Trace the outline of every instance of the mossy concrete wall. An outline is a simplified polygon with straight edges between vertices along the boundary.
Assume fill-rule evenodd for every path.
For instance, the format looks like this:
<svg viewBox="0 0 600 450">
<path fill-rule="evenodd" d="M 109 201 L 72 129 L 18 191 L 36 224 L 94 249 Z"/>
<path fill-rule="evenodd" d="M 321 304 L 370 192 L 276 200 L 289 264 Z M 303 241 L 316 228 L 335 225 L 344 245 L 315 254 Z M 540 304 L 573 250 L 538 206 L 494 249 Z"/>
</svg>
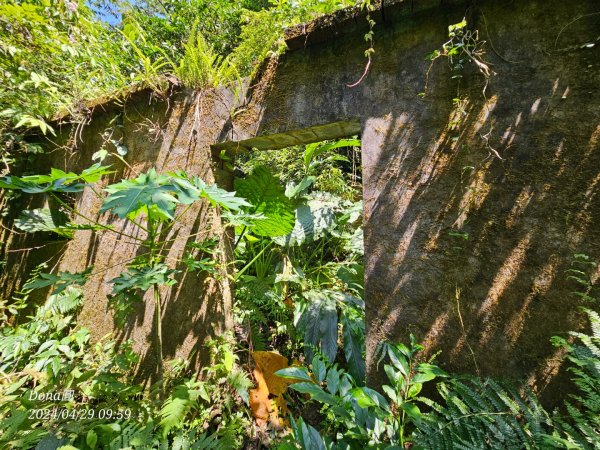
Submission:
<svg viewBox="0 0 600 450">
<path fill-rule="evenodd" d="M 448 370 L 520 380 L 543 392 L 555 377 L 561 363 L 561 351 L 550 344 L 551 336 L 584 327 L 579 307 L 585 305 L 572 292 L 579 287 L 566 274 L 574 253 L 584 253 L 600 261 L 600 56 L 598 3 L 594 0 L 522 0 L 465 2 L 397 1 L 373 13 L 375 54 L 367 77 L 355 87 L 347 86 L 357 81 L 365 69 L 365 19 L 361 15 L 326 21 L 319 26 L 299 29 L 288 39 L 293 49 L 265 68 L 265 75 L 245 113 L 239 115 L 227 134 L 229 141 L 218 148 L 271 148 L 360 132 L 362 137 L 365 246 L 367 357 L 369 383 L 380 380 L 372 354 L 382 340 L 405 340 L 413 332 L 431 354 L 441 350 L 438 360 Z M 425 56 L 448 40 L 448 27 L 465 17 L 485 42 L 486 58 L 496 75 L 487 79 L 468 61 L 457 79 L 443 57 L 433 64 Z"/>
<path fill-rule="evenodd" d="M 231 188 L 232 178 L 214 163 L 209 145 L 217 141 L 232 109 L 238 106 L 235 98 L 228 90 L 193 92 L 174 88 L 160 96 L 149 90 L 140 91 L 123 100 L 106 103 L 93 108 L 83 123 L 76 125 L 65 123 L 57 126 L 58 136 L 45 143 L 48 153 L 23 169 L 29 172 L 45 173 L 52 167 L 78 172 L 92 165 L 92 155 L 102 148 L 114 153 L 117 149 L 107 139 L 121 142 L 128 150 L 123 162 L 111 155 L 104 162 L 116 172 L 93 187 L 98 193 L 108 184 L 136 176 L 154 166 L 159 173 L 180 170 L 199 176 L 208 183 L 218 182 L 224 188 Z M 207 202 L 200 202 L 192 207 L 167 234 L 166 264 L 180 270 L 175 286 L 161 290 L 163 319 L 164 359 L 179 357 L 191 358 L 193 366 L 199 367 L 206 352 L 201 349 L 207 337 L 219 336 L 232 328 L 231 311 L 231 296 L 226 270 L 230 257 L 230 238 L 221 227 L 220 214 Z M 152 345 L 155 338 L 154 303 L 150 293 L 136 307 L 124 328 L 116 327 L 107 300 L 112 288 L 110 281 L 124 271 L 128 262 L 145 251 L 138 241 L 110 232 L 77 231 L 73 240 L 50 238 L 47 232 L 30 235 L 6 232 L 13 224 L 5 219 L 4 239 L 8 248 L 6 270 L 2 275 L 3 296 L 20 287 L 35 265 L 47 261 L 48 268 L 44 271 L 56 270 L 79 272 L 93 266 L 93 274 L 83 289 L 85 301 L 77 322 L 91 329 L 93 338 L 98 339 L 111 332 L 120 340 L 131 339 L 135 350 L 141 354 L 141 373 L 152 375 L 158 365 Z M 183 256 L 185 244 L 212 236 L 221 237 L 220 272 L 217 277 L 189 271 L 176 262 Z M 98 213 L 102 202 L 91 189 L 87 188 L 73 200 L 75 208 L 83 215 L 113 226 L 118 230 L 138 238 L 145 238 L 145 232 L 111 215 Z M 24 196 L 13 206 L 12 217 L 21 209 L 43 206 L 49 200 L 39 196 Z M 75 223 L 87 223 L 80 217 L 74 217 Z"/>
</svg>

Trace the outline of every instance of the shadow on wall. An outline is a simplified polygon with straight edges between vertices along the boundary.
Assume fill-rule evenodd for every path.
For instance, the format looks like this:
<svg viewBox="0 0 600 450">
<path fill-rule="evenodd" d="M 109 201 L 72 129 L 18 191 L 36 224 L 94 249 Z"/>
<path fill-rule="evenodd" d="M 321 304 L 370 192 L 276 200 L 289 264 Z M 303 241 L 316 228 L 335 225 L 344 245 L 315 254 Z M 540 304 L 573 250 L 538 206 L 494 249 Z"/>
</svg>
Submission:
<svg viewBox="0 0 600 450">
<path fill-rule="evenodd" d="M 600 120 L 597 93 L 599 74 L 584 77 L 576 70 L 598 61 L 598 50 L 565 55 L 553 70 L 523 79 L 528 67 L 518 67 L 491 80 L 485 99 L 482 95 L 483 84 L 472 75 L 458 101 L 441 101 L 446 82 L 439 84 L 429 96 L 397 113 L 366 120 L 363 134 L 367 316 L 369 357 L 382 339 L 405 340 L 410 332 L 423 340 L 430 354 L 441 349 L 440 364 L 454 371 L 526 381 L 542 393 L 552 380 L 561 385 L 565 377 L 555 378 L 561 364 L 562 350 L 553 348 L 549 337 L 582 327 L 578 306 L 586 306 L 572 293 L 577 287 L 565 274 L 574 253 L 585 253 L 600 261 Z M 369 369 L 372 382 L 380 380 L 371 359 Z"/>
<path fill-rule="evenodd" d="M 146 91 L 135 95 L 122 106 L 104 105 L 81 131 L 76 131 L 70 126 L 64 127 L 52 153 L 43 157 L 29 172 L 46 172 L 50 166 L 77 172 L 92 165 L 92 156 L 104 143 L 103 133 L 107 130 L 128 149 L 125 166 L 115 158 L 107 160 L 116 173 L 94 186 L 97 191 L 124 178 L 132 178 L 154 166 L 159 173 L 181 169 L 210 183 L 217 181 L 226 188 L 230 183 L 227 174 L 215 171 L 209 146 L 220 134 L 236 99 L 226 91 L 178 92 L 170 97 L 169 103 L 152 100 L 152 95 Z M 78 319 L 79 323 L 91 329 L 94 340 L 112 332 L 118 341 L 132 340 L 134 348 L 141 356 L 139 378 L 152 383 L 157 373 L 158 362 L 154 350 L 155 339 L 154 306 L 152 296 L 148 295 L 136 307 L 124 328 L 116 328 L 107 300 L 112 288 L 110 281 L 126 269 L 126 264 L 146 251 L 138 242 L 118 234 L 107 232 L 78 231 L 71 241 L 49 242 L 47 234 L 15 235 L 9 245 L 8 271 L 3 277 L 10 283 L 5 288 L 5 296 L 20 287 L 34 266 L 51 257 L 48 269 L 75 272 L 94 266 L 93 274 L 84 288 L 84 305 Z M 179 270 L 176 285 L 161 290 L 163 318 L 163 353 L 166 360 L 178 357 L 191 358 L 192 367 L 199 368 L 206 360 L 202 347 L 208 337 L 219 335 L 231 327 L 231 297 L 226 276 L 216 279 L 197 272 L 189 273 L 178 261 L 183 255 L 186 244 L 216 235 L 221 237 L 222 259 L 228 261 L 228 237 L 223 235 L 219 215 L 208 203 L 200 202 L 193 206 L 167 234 L 166 263 Z M 111 215 L 98 213 L 102 203 L 91 190 L 87 189 L 74 201 L 82 215 L 95 218 L 137 238 L 145 239 L 145 232 Z M 73 132 L 81 132 L 81 142 L 76 146 L 65 145 Z M 24 199 L 23 209 L 37 206 L 34 202 L 44 201 L 38 197 Z M 121 126 L 114 128 L 115 117 L 121 117 Z M 41 246 L 28 252 L 15 250 Z M 75 223 L 86 223 L 82 218 L 76 218 Z M 7 221 L 6 226 L 11 229 L 12 223 Z"/>
</svg>

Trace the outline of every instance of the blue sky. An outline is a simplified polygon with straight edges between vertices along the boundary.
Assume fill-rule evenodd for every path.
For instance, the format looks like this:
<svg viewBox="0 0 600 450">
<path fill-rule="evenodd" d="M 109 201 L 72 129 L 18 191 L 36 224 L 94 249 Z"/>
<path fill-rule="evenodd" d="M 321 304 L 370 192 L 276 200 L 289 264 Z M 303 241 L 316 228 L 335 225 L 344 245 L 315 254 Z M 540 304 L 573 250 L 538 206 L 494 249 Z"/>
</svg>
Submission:
<svg viewBox="0 0 600 450">
<path fill-rule="evenodd" d="M 111 12 L 106 9 L 100 9 L 92 7 L 88 2 L 86 2 L 90 8 L 94 11 L 96 15 L 99 19 L 112 25 L 118 25 L 121 21 L 121 15 L 116 12 Z"/>
</svg>

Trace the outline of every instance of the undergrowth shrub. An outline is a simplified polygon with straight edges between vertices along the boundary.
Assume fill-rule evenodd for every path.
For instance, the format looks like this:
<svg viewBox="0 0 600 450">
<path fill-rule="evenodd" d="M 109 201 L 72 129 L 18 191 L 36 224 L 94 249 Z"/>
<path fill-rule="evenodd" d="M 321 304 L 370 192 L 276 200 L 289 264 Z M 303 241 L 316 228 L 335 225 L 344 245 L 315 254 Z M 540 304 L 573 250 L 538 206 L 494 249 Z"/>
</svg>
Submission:
<svg viewBox="0 0 600 450">
<path fill-rule="evenodd" d="M 162 384 L 156 384 L 145 390 L 135 379 L 135 367 L 139 359 L 128 343 L 117 344 L 108 336 L 91 345 L 89 330 L 76 325 L 74 318 L 82 302 L 82 293 L 70 286 L 61 292 L 51 296 L 29 319 L 18 325 L 5 324 L 0 333 L 0 399 L 0 449 L 56 448 L 73 449 L 221 449 L 240 448 L 249 422 L 249 415 L 243 405 L 248 403 L 248 389 L 252 384 L 246 373 L 239 369 L 230 339 L 220 339 L 209 344 L 212 361 L 199 377 L 192 375 L 183 360 L 172 361 Z"/>
</svg>

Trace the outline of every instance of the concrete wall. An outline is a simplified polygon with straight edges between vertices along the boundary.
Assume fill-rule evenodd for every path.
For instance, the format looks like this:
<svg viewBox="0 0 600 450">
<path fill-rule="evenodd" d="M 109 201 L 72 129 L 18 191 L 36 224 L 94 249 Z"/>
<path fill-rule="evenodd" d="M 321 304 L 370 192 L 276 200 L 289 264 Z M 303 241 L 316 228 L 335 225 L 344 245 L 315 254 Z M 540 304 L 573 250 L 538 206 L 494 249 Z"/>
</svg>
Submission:
<svg viewBox="0 0 600 450">
<path fill-rule="evenodd" d="M 229 130 L 222 148 L 276 147 L 310 141 L 310 135 L 342 137 L 355 124 L 360 124 L 362 137 L 365 236 L 367 351 L 369 381 L 376 384 L 382 375 L 376 373 L 372 356 L 376 345 L 384 339 L 403 340 L 412 332 L 426 345 L 429 354 L 442 350 L 438 361 L 449 370 L 522 380 L 543 391 L 559 369 L 560 353 L 549 343 L 552 335 L 581 327 L 580 301 L 571 293 L 576 287 L 564 274 L 574 253 L 585 253 L 600 260 L 600 95 L 600 52 L 597 40 L 600 20 L 597 1 L 482 1 L 470 7 L 464 2 L 400 2 L 375 13 L 375 53 L 369 75 L 356 88 L 347 87 L 361 76 L 365 65 L 364 18 L 357 17 L 324 24 L 319 29 L 300 30 L 292 39 L 295 49 L 265 68 L 265 74 L 246 110 Z M 431 66 L 424 56 L 446 43 L 448 26 L 466 17 L 486 42 L 487 58 L 497 75 L 487 80 L 468 63 L 459 84 L 443 58 Z M 458 109 L 453 98 L 462 99 Z"/>
<path fill-rule="evenodd" d="M 111 102 L 95 107 L 84 124 L 76 127 L 66 123 L 60 126 L 58 138 L 45 144 L 49 153 L 24 170 L 43 173 L 54 167 L 78 172 L 92 164 L 92 155 L 103 146 L 114 152 L 115 146 L 104 143 L 107 131 L 127 148 L 126 165 L 113 156 L 105 161 L 117 172 L 95 186 L 96 191 L 123 178 L 130 178 L 153 167 L 160 173 L 181 169 L 210 183 L 217 181 L 226 188 L 231 188 L 231 177 L 214 163 L 209 145 L 217 140 L 236 103 L 231 93 L 223 91 L 193 92 L 174 89 L 162 98 L 145 89 L 120 102 Z M 49 269 L 77 272 L 94 265 L 93 275 L 84 288 L 84 307 L 78 318 L 79 323 L 91 329 L 93 338 L 97 339 L 112 331 L 118 339 L 133 339 L 134 347 L 142 356 L 141 373 L 150 376 L 156 371 L 157 363 L 151 344 L 155 338 L 153 299 L 150 294 L 137 307 L 124 329 L 115 327 L 112 314 L 107 305 L 107 297 L 113 288 L 109 281 L 120 274 L 133 257 L 144 251 L 138 242 L 111 232 L 78 231 L 72 240 L 49 239 L 47 232 L 33 235 L 11 234 L 4 229 L 8 249 L 7 271 L 2 274 L 3 296 L 22 285 L 35 265 L 47 260 Z M 202 240 L 213 235 L 221 236 L 222 264 L 230 261 L 230 237 L 224 234 L 218 212 L 206 202 L 200 202 L 188 211 L 165 238 L 174 242 L 167 253 L 166 263 L 182 271 L 177 277 L 177 284 L 161 291 L 163 302 L 163 352 L 166 359 L 192 356 L 192 365 L 199 366 L 202 362 L 202 346 L 207 337 L 220 335 L 232 327 L 230 286 L 223 269 L 219 279 L 188 272 L 174 261 L 182 257 L 185 243 Z M 144 238 L 144 232 L 109 214 L 99 215 L 101 202 L 90 188 L 74 198 L 75 207 L 85 216 L 97 218 L 123 232 Z M 12 216 L 22 209 L 42 206 L 47 199 L 39 196 L 24 196 L 13 209 Z M 75 223 L 86 223 L 82 218 L 75 217 Z M 11 227 L 11 222 L 5 220 L 5 226 Z"/>
</svg>

